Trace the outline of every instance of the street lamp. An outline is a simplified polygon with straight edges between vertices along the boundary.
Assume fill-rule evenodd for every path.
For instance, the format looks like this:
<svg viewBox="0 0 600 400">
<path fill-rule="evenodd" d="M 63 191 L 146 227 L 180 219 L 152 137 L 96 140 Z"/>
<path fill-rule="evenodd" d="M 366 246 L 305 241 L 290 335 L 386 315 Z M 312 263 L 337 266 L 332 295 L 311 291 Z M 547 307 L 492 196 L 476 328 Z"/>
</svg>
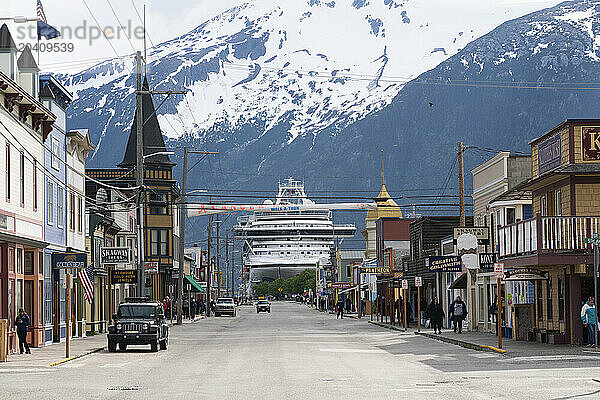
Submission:
<svg viewBox="0 0 600 400">
<path fill-rule="evenodd" d="M 40 21 L 40 17 L 30 17 L 20 16 L 17 16 L 13 17 L 0 17 L 0 21 L 12 21 L 15 23 L 24 23 Z"/>
</svg>

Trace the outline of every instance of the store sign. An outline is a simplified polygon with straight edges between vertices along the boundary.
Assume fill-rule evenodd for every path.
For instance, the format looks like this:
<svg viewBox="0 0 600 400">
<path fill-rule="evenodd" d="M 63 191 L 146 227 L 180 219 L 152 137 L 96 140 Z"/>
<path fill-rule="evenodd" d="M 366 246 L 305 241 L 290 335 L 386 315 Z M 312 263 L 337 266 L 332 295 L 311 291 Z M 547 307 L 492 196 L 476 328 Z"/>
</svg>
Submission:
<svg viewBox="0 0 600 400">
<path fill-rule="evenodd" d="M 52 253 L 51 259 L 53 268 L 55 269 L 78 268 L 87 268 L 87 253 Z"/>
<path fill-rule="evenodd" d="M 431 256 L 426 259 L 426 265 L 428 268 L 429 272 L 460 272 L 462 267 L 461 260 L 459 256 Z"/>
<path fill-rule="evenodd" d="M 342 290 L 344 289 L 348 289 L 352 287 L 352 283 L 350 282 L 335 282 L 331 284 L 331 287 L 334 289 Z"/>
<path fill-rule="evenodd" d="M 137 270 L 111 270 L 111 282 L 114 284 L 137 284 Z"/>
<path fill-rule="evenodd" d="M 600 160 L 600 127 L 582 127 L 582 136 L 583 158 L 584 161 L 595 161 Z"/>
<path fill-rule="evenodd" d="M 454 240 L 457 240 L 461 235 L 466 234 L 471 234 L 475 236 L 479 240 L 489 240 L 489 229 L 486 227 L 454 227 Z"/>
<path fill-rule="evenodd" d="M 129 248 L 125 247 L 104 247 L 100 249 L 101 261 L 102 264 L 127 264 L 131 261 L 129 257 L 130 253 Z"/>
<path fill-rule="evenodd" d="M 145 262 L 144 265 L 144 269 L 145 273 L 157 274 L 158 272 L 159 263 L 156 261 L 152 261 L 154 262 Z"/>
<path fill-rule="evenodd" d="M 482 273 L 483 272 L 492 272 L 494 264 L 497 262 L 497 253 L 480 253 L 479 256 L 479 267 Z"/>
<path fill-rule="evenodd" d="M 561 134 L 559 133 L 542 142 L 538 146 L 538 172 L 540 175 L 555 168 L 559 166 L 561 162 Z"/>
<path fill-rule="evenodd" d="M 379 274 L 385 275 L 389 275 L 390 273 L 390 268 L 388 267 L 368 266 L 361 266 L 360 269 L 360 273 Z"/>
<path fill-rule="evenodd" d="M 544 280 L 548 280 L 548 276 L 547 272 L 541 271 L 535 269 L 529 268 L 520 268 L 516 269 L 509 270 L 504 272 L 504 281 L 529 281 Z"/>
</svg>

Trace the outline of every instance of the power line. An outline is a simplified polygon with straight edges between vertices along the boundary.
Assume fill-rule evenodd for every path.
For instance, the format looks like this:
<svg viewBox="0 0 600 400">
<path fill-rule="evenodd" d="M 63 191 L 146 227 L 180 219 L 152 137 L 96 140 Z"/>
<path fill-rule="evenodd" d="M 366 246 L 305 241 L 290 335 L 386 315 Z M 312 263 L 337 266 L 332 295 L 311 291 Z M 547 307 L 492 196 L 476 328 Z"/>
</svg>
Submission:
<svg viewBox="0 0 600 400">
<path fill-rule="evenodd" d="M 119 24 L 120 28 L 124 27 L 124 26 L 121 22 L 117 14 L 114 9 L 110 0 L 106 0 L 113 14 L 116 18 Z M 134 53 L 135 51 L 136 53 L 136 49 L 131 40 L 128 34 L 124 29 L 123 31 Z"/>
</svg>

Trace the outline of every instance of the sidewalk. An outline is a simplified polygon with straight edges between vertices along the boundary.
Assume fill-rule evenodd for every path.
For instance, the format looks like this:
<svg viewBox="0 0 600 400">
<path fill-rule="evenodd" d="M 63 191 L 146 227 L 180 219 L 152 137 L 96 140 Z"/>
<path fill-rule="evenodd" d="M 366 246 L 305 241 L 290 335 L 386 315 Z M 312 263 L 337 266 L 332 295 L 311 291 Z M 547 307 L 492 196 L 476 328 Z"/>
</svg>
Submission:
<svg viewBox="0 0 600 400">
<path fill-rule="evenodd" d="M 0 372 L 4 369 L 11 369 L 15 368 L 30 369 L 50 368 L 56 365 L 100 351 L 104 350 L 107 344 L 106 333 L 80 338 L 75 338 L 70 341 L 70 358 L 65 358 L 65 343 L 54 343 L 50 345 L 38 348 L 31 347 L 31 354 L 23 354 L 15 353 L 8 355 L 6 363 L 0 363 Z M 199 321 L 205 318 L 204 316 L 197 316 L 193 321 L 188 319 L 183 320 L 183 324 L 191 324 Z M 169 321 L 171 327 L 177 322 L 175 319 L 172 326 Z"/>
</svg>

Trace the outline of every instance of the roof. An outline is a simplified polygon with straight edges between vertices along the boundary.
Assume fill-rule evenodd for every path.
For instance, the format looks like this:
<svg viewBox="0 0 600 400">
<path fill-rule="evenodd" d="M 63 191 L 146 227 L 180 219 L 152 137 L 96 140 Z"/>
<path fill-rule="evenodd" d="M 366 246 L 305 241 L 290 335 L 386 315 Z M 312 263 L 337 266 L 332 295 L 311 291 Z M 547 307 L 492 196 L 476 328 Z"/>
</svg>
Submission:
<svg viewBox="0 0 600 400">
<path fill-rule="evenodd" d="M 558 179 L 556 175 L 583 174 L 593 175 L 600 174 L 600 163 L 571 163 L 556 168 L 546 172 L 543 174 L 537 177 L 526 180 L 514 187 L 513 190 L 535 190 L 535 186 L 549 178 L 554 178 Z"/>
<path fill-rule="evenodd" d="M 590 124 L 600 124 L 600 119 L 592 119 L 594 118 L 587 119 L 569 118 L 558 124 L 553 128 L 545 132 L 540 136 L 537 137 L 529 142 L 529 146 L 539 141 L 543 138 L 550 133 L 555 131 L 559 128 L 569 123 Z"/>
<path fill-rule="evenodd" d="M 501 201 L 526 200 L 532 200 L 532 192 L 528 190 L 520 189 L 521 183 L 514 188 L 503 193 L 490 201 L 489 200 L 489 204 Z"/>
<path fill-rule="evenodd" d="M 158 121 L 151 95 L 145 92 L 142 96 L 142 120 L 145 122 L 142 127 L 143 147 L 143 155 L 147 155 L 163 151 L 166 151 L 164 140 Z M 122 168 L 135 166 L 137 161 L 137 153 L 136 149 L 137 143 L 137 122 L 135 116 L 134 118 L 123 160 L 118 166 Z M 161 154 L 150 158 L 144 163 L 175 165 L 166 154 Z M 149 89 L 147 78 L 144 78 L 142 90 L 148 93 Z"/>
<path fill-rule="evenodd" d="M 7 25 L 5 24 L 4 23 L 0 29 L 0 49 L 12 49 L 16 50 L 16 46 L 9 29 Z"/>
<path fill-rule="evenodd" d="M 23 51 L 21 55 L 18 59 L 17 64 L 18 68 L 23 70 L 30 69 L 34 70 L 39 71 L 39 68 L 32 54 L 29 46 L 25 46 Z"/>
<path fill-rule="evenodd" d="M 362 261 L 364 254 L 364 250 L 340 249 L 340 257 L 343 259 L 361 259 Z"/>
<path fill-rule="evenodd" d="M 67 132 L 66 135 L 68 137 L 78 141 L 82 147 L 90 151 L 94 150 L 95 148 L 94 144 L 91 141 L 89 134 L 88 129 L 74 129 Z"/>
</svg>

